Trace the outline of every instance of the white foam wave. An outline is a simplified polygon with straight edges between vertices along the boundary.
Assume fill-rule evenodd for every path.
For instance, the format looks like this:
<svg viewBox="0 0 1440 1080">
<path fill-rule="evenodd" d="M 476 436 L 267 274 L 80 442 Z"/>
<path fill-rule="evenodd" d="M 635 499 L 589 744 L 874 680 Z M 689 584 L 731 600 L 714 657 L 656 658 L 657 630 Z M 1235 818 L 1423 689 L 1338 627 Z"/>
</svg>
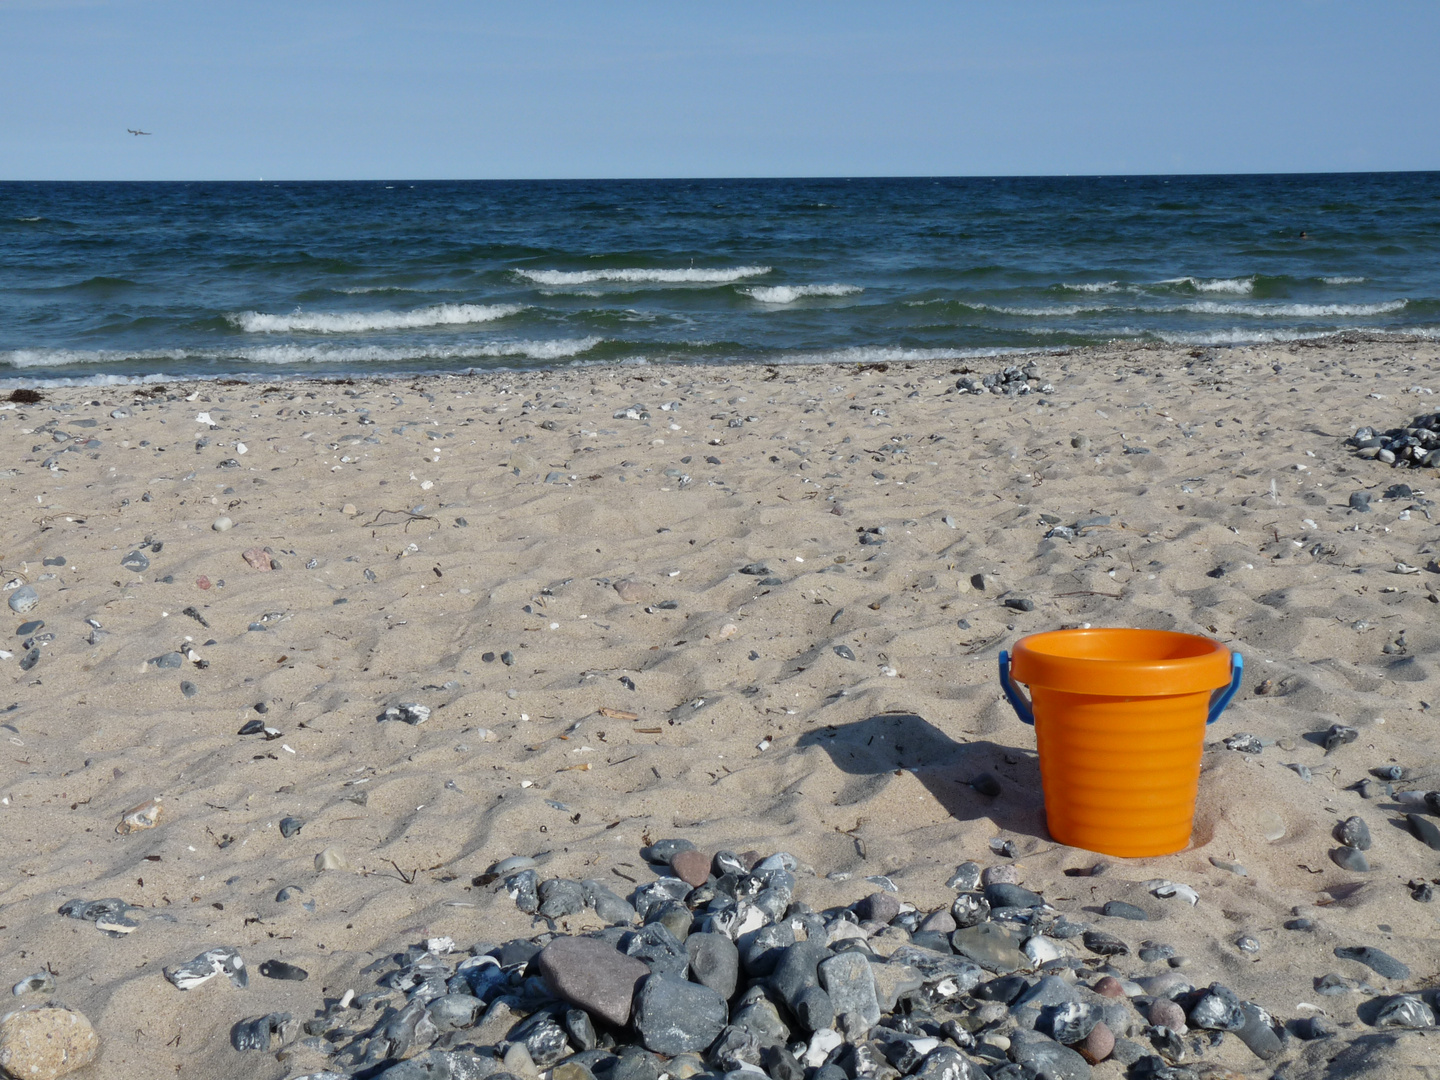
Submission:
<svg viewBox="0 0 1440 1080">
<path fill-rule="evenodd" d="M 807 297 L 842 297 L 857 294 L 864 291 L 862 287 L 844 284 L 813 284 L 807 285 L 755 286 L 738 290 L 761 303 L 773 305 L 786 305 Z"/>
<path fill-rule="evenodd" d="M 414 363 L 430 361 L 444 362 L 513 357 L 542 361 L 564 359 L 584 354 L 605 340 L 595 336 L 575 339 L 525 340 L 443 348 L 410 349 L 380 346 L 315 346 L 294 344 L 243 347 L 231 350 L 166 350 L 148 351 L 35 349 L 0 352 L 0 366 L 22 369 L 113 363 L 156 363 L 215 362 L 265 365 Z"/>
<path fill-rule="evenodd" d="M 796 353 L 783 357 L 783 362 L 798 363 L 898 363 L 937 360 L 953 360 L 1039 352 L 1044 350 L 1016 347 L 948 348 L 909 348 L 886 346 L 856 346 L 841 349 Z"/>
<path fill-rule="evenodd" d="M 1155 337 L 1168 344 L 1196 346 L 1215 345 L 1235 345 L 1277 343 L 1315 339 L 1329 336 L 1336 332 L 1332 330 L 1316 331 L 1245 329 L 1235 328 L 1221 331 L 1201 332 L 1154 332 Z M 1145 332 L 1137 330 L 1137 335 Z"/>
<path fill-rule="evenodd" d="M 1322 277 L 1322 282 L 1328 285 L 1335 285 L 1356 284 L 1365 282 L 1366 278 L 1362 276 L 1335 275 Z"/>
<path fill-rule="evenodd" d="M 772 268 L 768 266 L 742 266 L 731 268 L 688 268 L 672 269 L 622 268 L 575 271 L 518 269 L 513 272 L 518 276 L 541 285 L 554 286 L 582 285 L 603 282 L 650 284 L 725 284 L 770 273 Z"/>
<path fill-rule="evenodd" d="M 1223 279 L 1206 279 L 1186 276 L 1177 278 L 1160 280 L 1157 285 L 1187 285 L 1196 291 L 1204 293 L 1225 293 L 1241 295 L 1253 293 L 1255 281 L 1254 277 Z"/>
<path fill-rule="evenodd" d="M 1406 308 L 1408 301 L 1402 299 L 1368 304 L 1243 304 L 1203 301 L 1179 306 L 1177 310 L 1203 314 L 1225 314 L 1252 317 L 1291 317 L 1295 318 L 1369 316 L 1389 313 Z"/>
<path fill-rule="evenodd" d="M 313 332 L 320 333 L 357 333 L 401 329 L 465 325 L 488 322 L 510 316 L 524 309 L 522 305 L 439 304 L 408 311 L 306 313 L 298 310 L 288 315 L 277 315 L 251 311 L 227 314 L 226 319 L 244 332 L 261 333 Z"/>
<path fill-rule="evenodd" d="M 1123 288 L 1118 281 L 1107 281 L 1104 282 L 1062 283 L 1061 288 L 1066 290 L 1090 293 L 1107 293 L 1119 291 Z"/>
<path fill-rule="evenodd" d="M 453 292 L 461 290 L 445 288 L 417 288 L 388 285 L 376 285 L 372 286 L 354 286 L 337 288 L 334 291 L 344 294 L 353 295 L 361 295 L 379 293 L 414 293 Z"/>
<path fill-rule="evenodd" d="M 1072 304 L 1041 307 L 1028 307 L 982 304 L 964 305 L 975 309 L 989 311 L 1001 314 L 1034 317 L 1052 317 L 1121 310 L 1113 305 L 1099 304 Z"/>
<path fill-rule="evenodd" d="M 24 223 L 32 223 L 44 220 L 44 218 L 40 216 L 24 216 L 22 217 L 18 217 L 13 220 Z"/>
</svg>

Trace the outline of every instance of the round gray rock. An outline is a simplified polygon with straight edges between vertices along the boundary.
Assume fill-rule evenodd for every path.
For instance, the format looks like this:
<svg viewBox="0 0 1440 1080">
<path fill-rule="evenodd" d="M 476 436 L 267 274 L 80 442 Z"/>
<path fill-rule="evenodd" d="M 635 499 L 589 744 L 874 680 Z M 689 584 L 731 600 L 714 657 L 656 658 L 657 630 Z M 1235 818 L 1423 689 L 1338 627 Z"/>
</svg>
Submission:
<svg viewBox="0 0 1440 1080">
<path fill-rule="evenodd" d="M 12 591 L 7 603 L 11 610 L 18 614 L 25 614 L 32 610 L 38 605 L 39 597 L 35 589 L 28 585 L 23 585 Z"/>
<path fill-rule="evenodd" d="M 646 980 L 634 1001 L 634 1025 L 644 1046 L 651 1051 L 668 1056 L 706 1049 L 719 1035 L 729 1018 L 726 1000 L 709 987 L 667 975 L 655 975 Z"/>
</svg>

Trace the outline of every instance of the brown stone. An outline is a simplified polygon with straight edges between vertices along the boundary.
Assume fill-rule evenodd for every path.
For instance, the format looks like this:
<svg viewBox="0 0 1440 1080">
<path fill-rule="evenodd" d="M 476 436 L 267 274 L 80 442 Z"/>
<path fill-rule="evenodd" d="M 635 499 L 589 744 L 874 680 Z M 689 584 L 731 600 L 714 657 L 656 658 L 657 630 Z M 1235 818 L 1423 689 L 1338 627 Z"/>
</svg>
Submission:
<svg viewBox="0 0 1440 1080">
<path fill-rule="evenodd" d="M 626 603 L 637 603 L 645 598 L 647 591 L 643 584 L 632 579 L 624 579 L 614 583 L 613 587 L 619 599 Z"/>
<path fill-rule="evenodd" d="M 17 1010 L 0 1018 L 0 1069 L 16 1080 L 53 1080 L 90 1064 L 98 1055 L 99 1039 L 88 1019 L 77 1011 L 57 1006 L 47 1006 Z"/>
<path fill-rule="evenodd" d="M 1121 983 L 1115 977 L 1106 975 L 1099 979 L 1093 986 L 1095 992 L 1107 997 L 1122 1000 L 1126 998 L 1126 993 Z"/>
<path fill-rule="evenodd" d="M 1085 1039 L 1073 1047 L 1090 1064 L 1096 1064 L 1108 1058 L 1114 1049 L 1115 1037 L 1104 1022 L 1098 1022 Z"/>
<path fill-rule="evenodd" d="M 674 873 L 693 888 L 703 885 L 708 879 L 712 858 L 709 854 L 692 849 L 678 852 L 671 858 L 670 867 Z"/>
<path fill-rule="evenodd" d="M 539 969 L 547 985 L 559 997 L 619 1027 L 624 1026 L 630 1019 L 632 1003 L 637 987 L 650 973 L 648 966 L 640 960 L 625 955 L 601 939 L 580 937 L 561 937 L 554 940 L 541 951 L 537 958 Z"/>
<path fill-rule="evenodd" d="M 1186 1034 L 1188 1030 L 1185 1013 L 1182 1007 L 1176 1002 L 1167 998 L 1157 998 L 1151 1005 L 1148 1011 L 1148 1020 L 1152 1025 L 1165 1027 L 1180 1035 Z"/>
</svg>

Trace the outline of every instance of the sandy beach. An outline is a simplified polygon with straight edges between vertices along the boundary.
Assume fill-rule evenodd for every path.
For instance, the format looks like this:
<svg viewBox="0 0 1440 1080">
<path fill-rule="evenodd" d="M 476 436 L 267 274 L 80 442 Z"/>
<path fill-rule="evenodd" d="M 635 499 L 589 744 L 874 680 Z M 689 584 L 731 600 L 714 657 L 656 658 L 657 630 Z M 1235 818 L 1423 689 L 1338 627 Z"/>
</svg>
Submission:
<svg viewBox="0 0 1440 1080">
<path fill-rule="evenodd" d="M 1132 980 L 1176 970 L 1198 988 L 1219 980 L 1284 1024 L 1323 1015 L 1339 1030 L 1329 1039 L 1293 1038 L 1268 1062 L 1231 1036 L 1189 1064 L 1199 1075 L 1420 1077 L 1433 1068 L 1437 1033 L 1373 1027 L 1376 998 L 1437 987 L 1439 905 L 1414 898 L 1440 879 L 1440 854 L 1413 836 L 1402 792 L 1439 788 L 1434 687 L 1440 531 L 1429 469 L 1393 469 L 1344 445 L 1360 425 L 1394 428 L 1440 406 L 1440 347 L 1431 341 L 1331 341 L 1225 349 L 1102 348 L 1037 357 L 1026 395 L 957 392 L 957 380 L 999 372 L 1004 360 L 851 366 L 617 366 L 390 380 L 182 383 L 44 389 L 42 402 L 0 406 L 5 611 L 0 722 L 0 985 L 49 971 L 55 984 L 14 1001 L 58 1000 L 88 1015 L 102 1045 L 83 1077 L 298 1077 L 325 1067 L 322 1039 L 304 1034 L 267 1054 L 232 1049 L 234 1023 L 280 1010 L 307 1021 L 348 991 L 369 992 L 392 955 L 442 936 L 466 951 L 544 932 L 485 871 L 508 856 L 536 857 L 540 878 L 603 879 L 621 896 L 656 877 L 639 848 L 677 836 L 706 851 L 790 852 L 799 863 L 795 898 L 818 910 L 861 901 L 884 875 L 922 913 L 950 906 L 956 864 L 1005 865 L 1061 912 L 1129 943 L 1106 967 Z M 1000 695 L 995 656 L 1027 633 L 1081 624 L 1169 629 L 1214 637 L 1245 655 L 1244 687 L 1208 734 L 1193 847 L 1163 859 L 1117 860 L 1054 844 L 1045 827 L 1034 736 Z M 236 946 L 251 971 L 246 990 L 220 977 L 183 992 L 161 973 L 215 946 Z M 115 897 L 134 905 L 121 932 L 57 913 L 67 901 Z M 1368 871 L 1337 866 L 1332 829 L 1354 815 L 1369 826 Z M 1373 945 L 1409 966 L 1410 977 L 1388 979 L 1334 949 Z M 1112 899 L 1141 906 L 1145 924 L 1097 914 Z M 1153 896 L 1154 878 L 1190 886 L 1199 902 Z M 263 977 L 272 959 L 306 969 L 304 982 Z M 603 925 L 588 908 L 555 928 L 578 934 Z M 1174 961 L 1140 959 L 1142 939 L 1170 946 Z M 1323 736 L 1336 723 L 1359 733 L 1327 753 Z M 1223 744 L 1238 732 L 1256 736 L 1251 753 Z M 1316 981 L 1331 973 L 1352 981 L 1321 994 Z M 999 795 L 971 786 L 988 772 Z"/>
</svg>

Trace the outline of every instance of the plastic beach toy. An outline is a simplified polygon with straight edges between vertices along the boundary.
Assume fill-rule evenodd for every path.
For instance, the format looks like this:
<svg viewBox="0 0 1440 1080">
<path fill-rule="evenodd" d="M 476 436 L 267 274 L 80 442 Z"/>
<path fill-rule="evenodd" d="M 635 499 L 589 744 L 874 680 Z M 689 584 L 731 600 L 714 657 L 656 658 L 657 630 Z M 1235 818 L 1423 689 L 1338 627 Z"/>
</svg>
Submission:
<svg viewBox="0 0 1440 1080">
<path fill-rule="evenodd" d="M 1068 845 L 1120 857 L 1158 856 L 1177 852 L 1189 844 L 1197 797 L 1204 730 L 1228 705 L 1239 688 L 1243 667 L 1241 655 L 1208 638 L 1174 632 L 1136 629 L 1055 630 L 1024 637 L 998 658 L 1001 687 L 1022 721 L 1035 727 L 1048 826 L 1053 839 Z M 1028 702 L 1016 686 L 1017 681 L 1030 687 Z"/>
</svg>

